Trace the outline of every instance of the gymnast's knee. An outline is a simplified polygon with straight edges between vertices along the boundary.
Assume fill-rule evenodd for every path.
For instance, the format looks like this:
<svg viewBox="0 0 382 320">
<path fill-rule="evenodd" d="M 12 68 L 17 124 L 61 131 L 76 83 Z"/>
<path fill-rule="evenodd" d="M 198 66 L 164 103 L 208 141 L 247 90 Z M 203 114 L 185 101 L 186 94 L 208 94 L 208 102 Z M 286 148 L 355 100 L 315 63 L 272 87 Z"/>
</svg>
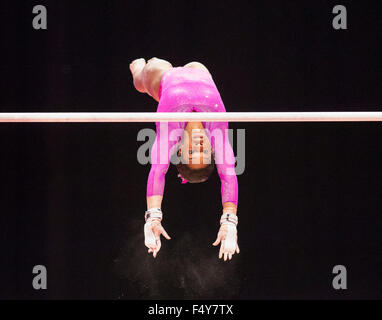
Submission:
<svg viewBox="0 0 382 320">
<path fill-rule="evenodd" d="M 164 71 L 168 69 L 172 68 L 172 65 L 168 62 L 164 60 L 155 58 L 151 58 L 147 63 L 143 70 L 143 79 L 148 81 L 152 81 L 154 78 Z"/>
<path fill-rule="evenodd" d="M 151 58 L 147 63 L 142 72 L 142 77 L 143 83 L 146 89 L 151 96 L 156 96 L 156 91 L 158 91 L 161 77 L 165 71 L 172 68 L 172 65 L 168 61 L 156 58 Z"/>
</svg>

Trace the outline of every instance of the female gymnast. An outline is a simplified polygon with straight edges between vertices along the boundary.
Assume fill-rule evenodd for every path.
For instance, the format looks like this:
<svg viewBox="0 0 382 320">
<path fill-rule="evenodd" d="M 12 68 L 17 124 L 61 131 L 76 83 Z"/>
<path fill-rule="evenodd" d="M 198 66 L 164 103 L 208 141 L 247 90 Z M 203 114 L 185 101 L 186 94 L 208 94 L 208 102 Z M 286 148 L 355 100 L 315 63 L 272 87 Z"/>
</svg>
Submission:
<svg viewBox="0 0 382 320">
<path fill-rule="evenodd" d="M 156 137 L 151 150 L 151 169 L 148 177 L 147 188 L 147 208 L 144 227 L 145 243 L 149 253 L 156 257 L 161 247 L 160 234 L 169 240 L 169 236 L 161 224 L 163 214 L 161 210 L 166 173 L 169 167 L 171 157 L 175 154 L 180 161 L 176 166 L 182 183 L 197 183 L 206 181 L 216 165 L 221 182 L 221 191 L 223 210 L 220 220 L 220 228 L 214 246 L 220 245 L 219 260 L 224 256 L 224 261 L 231 260 L 233 253 L 240 253 L 237 241 L 237 227 L 238 221 L 237 214 L 238 192 L 237 178 L 235 172 L 235 161 L 234 154 L 226 133 L 228 122 L 171 122 L 163 124 L 156 122 Z M 140 93 L 146 93 L 159 102 L 156 112 L 226 112 L 225 108 L 211 75 L 206 67 L 198 62 L 191 62 L 182 67 L 173 67 L 169 62 L 154 57 L 146 62 L 143 58 L 134 60 L 130 65 L 134 86 Z M 169 138 L 174 129 L 183 133 L 181 139 Z"/>
</svg>

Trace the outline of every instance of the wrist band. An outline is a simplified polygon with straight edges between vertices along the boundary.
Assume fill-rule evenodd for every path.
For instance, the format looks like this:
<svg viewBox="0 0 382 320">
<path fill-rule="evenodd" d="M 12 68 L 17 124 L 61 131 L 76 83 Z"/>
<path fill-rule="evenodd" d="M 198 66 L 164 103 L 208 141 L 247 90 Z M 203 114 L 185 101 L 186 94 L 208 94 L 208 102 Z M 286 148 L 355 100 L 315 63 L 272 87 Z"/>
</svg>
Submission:
<svg viewBox="0 0 382 320">
<path fill-rule="evenodd" d="M 223 213 L 220 219 L 220 225 L 227 223 L 233 223 L 236 227 L 238 223 L 238 218 L 236 214 L 230 213 Z"/>
<path fill-rule="evenodd" d="M 160 208 L 152 208 L 146 211 L 145 212 L 145 221 L 147 222 L 148 219 L 157 219 L 162 220 L 163 216 L 163 214 Z"/>
</svg>

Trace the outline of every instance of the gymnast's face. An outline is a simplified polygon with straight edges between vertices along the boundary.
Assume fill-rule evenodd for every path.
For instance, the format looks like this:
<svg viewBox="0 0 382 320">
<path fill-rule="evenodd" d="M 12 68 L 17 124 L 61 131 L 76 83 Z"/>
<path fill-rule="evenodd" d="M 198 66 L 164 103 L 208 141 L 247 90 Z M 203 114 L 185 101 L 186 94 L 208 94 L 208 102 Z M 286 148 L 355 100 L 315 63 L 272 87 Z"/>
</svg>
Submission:
<svg viewBox="0 0 382 320">
<path fill-rule="evenodd" d="M 212 150 L 210 142 L 204 131 L 205 130 L 195 130 L 193 133 L 188 135 L 188 143 L 186 143 L 186 139 L 184 139 L 182 144 L 179 149 L 178 156 L 181 156 L 183 163 L 188 163 L 189 168 L 197 170 L 204 168 L 211 163 L 211 156 Z"/>
</svg>

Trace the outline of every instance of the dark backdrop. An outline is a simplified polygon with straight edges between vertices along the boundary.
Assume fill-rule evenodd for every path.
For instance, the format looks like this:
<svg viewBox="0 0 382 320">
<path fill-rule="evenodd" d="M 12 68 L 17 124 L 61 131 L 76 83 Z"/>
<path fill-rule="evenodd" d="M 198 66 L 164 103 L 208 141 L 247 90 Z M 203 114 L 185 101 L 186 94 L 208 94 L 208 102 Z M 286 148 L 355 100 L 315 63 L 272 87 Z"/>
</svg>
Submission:
<svg viewBox="0 0 382 320">
<path fill-rule="evenodd" d="M 167 175 L 163 206 L 165 227 L 173 240 L 165 241 L 156 261 L 148 255 L 143 243 L 143 215 L 146 208 L 145 190 L 149 166 L 139 165 L 136 159 L 138 130 L 155 124 L 0 124 L 0 194 L 1 298 L 138 299 L 349 299 L 382 298 L 381 270 L 381 196 L 382 178 L 380 145 L 382 129 L 381 123 L 231 123 L 230 128 L 246 128 L 246 170 L 239 177 L 239 244 L 242 252 L 226 264 L 217 259 L 218 249 L 211 246 L 217 234 L 221 206 L 219 178 L 216 171 L 207 183 L 180 185 L 175 167 L 171 166 Z M 156 111 L 156 101 L 134 90 L 128 66 L 132 59 L 157 57 L 167 59 L 176 67 L 191 61 L 202 61 L 211 71 L 228 111 L 364 111 L 381 110 L 381 18 L 376 1 L 340 1 L 348 9 L 348 30 L 335 31 L 332 27 L 334 1 L 215 1 L 52 1 L 1 1 L 1 55 L 0 108 L 2 112 L 53 111 Z M 46 265 L 48 272 L 48 291 L 37 291 L 32 288 L 32 267 L 39 264 Z M 35 31 L 32 27 L 32 7 L 38 4 L 46 5 L 48 12 L 48 30 Z M 348 289 L 337 292 L 332 287 L 332 268 L 339 264 L 346 265 L 348 273 Z"/>
</svg>

